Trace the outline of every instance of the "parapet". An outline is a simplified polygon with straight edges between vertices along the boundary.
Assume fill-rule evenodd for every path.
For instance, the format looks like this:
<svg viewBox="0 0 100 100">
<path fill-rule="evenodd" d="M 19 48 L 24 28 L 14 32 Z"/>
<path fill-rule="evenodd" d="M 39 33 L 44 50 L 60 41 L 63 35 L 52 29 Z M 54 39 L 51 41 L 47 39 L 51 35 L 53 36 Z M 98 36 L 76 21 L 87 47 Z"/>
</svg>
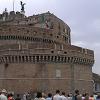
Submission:
<svg viewBox="0 0 100 100">
<path fill-rule="evenodd" d="M 0 22 L 11 21 L 12 20 L 21 19 L 25 17 L 25 15 L 20 12 L 16 11 L 18 12 L 12 11 L 9 12 L 5 11 L 1 14 L 0 15 Z"/>
</svg>

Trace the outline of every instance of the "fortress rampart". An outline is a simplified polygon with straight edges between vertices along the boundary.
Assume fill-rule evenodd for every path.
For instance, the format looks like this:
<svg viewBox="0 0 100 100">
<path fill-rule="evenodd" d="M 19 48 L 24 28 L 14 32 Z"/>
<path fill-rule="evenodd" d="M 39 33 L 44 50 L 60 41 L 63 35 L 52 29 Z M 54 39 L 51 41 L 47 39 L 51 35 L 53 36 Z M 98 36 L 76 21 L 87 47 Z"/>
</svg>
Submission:
<svg viewBox="0 0 100 100">
<path fill-rule="evenodd" d="M 14 14 L 12 19 L 10 19 L 10 15 L 6 16 L 5 20 L 1 19 L 4 17 L 0 17 L 1 18 L 0 25 L 0 69 L 1 67 L 0 74 L 0 88 L 5 88 L 9 90 L 9 91 L 20 92 L 22 93 L 26 91 L 31 91 L 35 92 L 39 90 L 44 91 L 50 91 L 54 92 L 55 89 L 59 89 L 64 90 L 68 92 L 73 92 L 76 88 L 81 90 L 81 93 L 85 91 L 91 93 L 92 91 L 93 86 L 92 77 L 92 67 L 94 63 L 94 54 L 93 50 L 91 50 L 84 48 L 72 45 L 71 44 L 70 27 L 65 23 L 54 15 L 49 12 L 41 14 L 27 17 L 22 15 L 19 17 L 15 17 L 19 15 Z"/>
</svg>

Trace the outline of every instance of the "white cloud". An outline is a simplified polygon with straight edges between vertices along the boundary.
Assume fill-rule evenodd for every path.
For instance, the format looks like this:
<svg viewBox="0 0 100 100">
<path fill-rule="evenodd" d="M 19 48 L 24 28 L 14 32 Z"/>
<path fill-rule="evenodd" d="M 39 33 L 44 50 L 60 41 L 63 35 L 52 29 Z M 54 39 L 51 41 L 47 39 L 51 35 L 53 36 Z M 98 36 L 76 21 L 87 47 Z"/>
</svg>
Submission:
<svg viewBox="0 0 100 100">
<path fill-rule="evenodd" d="M 94 22 L 92 23 L 92 27 L 95 31 L 96 29 L 96 32 L 100 32 L 100 19 L 98 19 L 94 20 Z"/>
</svg>

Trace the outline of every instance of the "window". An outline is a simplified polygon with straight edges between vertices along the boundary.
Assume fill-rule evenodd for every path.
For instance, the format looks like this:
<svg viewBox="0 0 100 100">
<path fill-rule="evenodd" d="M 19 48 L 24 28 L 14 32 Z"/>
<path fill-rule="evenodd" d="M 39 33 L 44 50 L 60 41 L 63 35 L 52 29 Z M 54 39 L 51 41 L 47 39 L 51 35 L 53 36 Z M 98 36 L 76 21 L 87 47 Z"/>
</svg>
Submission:
<svg viewBox="0 0 100 100">
<path fill-rule="evenodd" d="M 51 56 L 51 61 L 53 61 L 53 56 Z"/>
<path fill-rule="evenodd" d="M 35 56 L 32 56 L 32 61 L 35 62 Z"/>
<path fill-rule="evenodd" d="M 48 61 L 50 61 L 50 56 L 48 56 Z"/>
<path fill-rule="evenodd" d="M 19 56 L 19 60 L 21 63 L 21 56 Z"/>
<path fill-rule="evenodd" d="M 65 56 L 64 58 L 64 62 L 66 62 L 67 58 Z"/>
<path fill-rule="evenodd" d="M 53 36 L 53 34 L 50 34 L 50 36 Z"/>
<path fill-rule="evenodd" d="M 61 70 L 60 69 L 56 69 L 56 76 L 57 78 L 61 77 Z"/>
<path fill-rule="evenodd" d="M 66 43 L 67 41 L 68 43 L 68 38 L 66 37 L 64 37 Z"/>
<path fill-rule="evenodd" d="M 54 27 L 54 23 L 52 21 L 51 24 L 50 29 L 53 29 Z"/>
<path fill-rule="evenodd" d="M 24 62 L 24 56 L 22 56 L 22 62 Z"/>
<path fill-rule="evenodd" d="M 67 54 L 66 50 L 64 53 L 65 54 Z"/>
<path fill-rule="evenodd" d="M 57 60 L 57 56 L 55 56 L 55 63 Z"/>
<path fill-rule="evenodd" d="M 54 51 L 51 51 L 51 53 L 54 53 Z"/>
<path fill-rule="evenodd" d="M 100 84 L 98 83 L 96 83 L 95 86 L 95 91 L 100 91 Z"/>
<path fill-rule="evenodd" d="M 70 61 L 70 57 L 68 57 L 68 63 Z"/>
<path fill-rule="evenodd" d="M 59 38 L 59 36 L 56 37 Z"/>
<path fill-rule="evenodd" d="M 36 56 L 36 59 L 38 63 L 39 61 L 39 56 Z"/>
<path fill-rule="evenodd" d="M 46 56 L 44 56 L 44 61 L 46 61 Z"/>
</svg>

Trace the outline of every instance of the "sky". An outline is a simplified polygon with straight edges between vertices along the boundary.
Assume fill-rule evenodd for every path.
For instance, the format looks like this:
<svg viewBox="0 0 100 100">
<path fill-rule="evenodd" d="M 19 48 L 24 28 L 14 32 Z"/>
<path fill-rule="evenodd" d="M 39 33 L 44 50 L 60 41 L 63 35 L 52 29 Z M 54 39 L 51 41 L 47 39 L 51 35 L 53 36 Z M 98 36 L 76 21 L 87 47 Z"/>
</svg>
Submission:
<svg viewBox="0 0 100 100">
<path fill-rule="evenodd" d="M 79 46 L 85 48 L 91 49 L 94 50 L 95 62 L 94 66 L 93 67 L 93 72 L 100 74 L 100 60 L 99 62 L 100 56 L 100 21 L 100 10 L 99 12 L 100 6 L 100 0 L 21 0 L 26 3 L 25 8 L 26 15 L 29 16 L 34 14 L 38 14 L 43 13 L 49 11 L 54 14 L 61 19 L 70 26 L 71 30 L 71 40 L 73 45 Z M 11 11 L 13 8 L 13 0 L 0 0 L 0 13 L 2 13 L 3 12 L 6 7 L 8 11 Z M 20 6 L 20 0 L 14 0 L 14 7 L 15 11 L 20 11 L 21 7 Z"/>
</svg>

